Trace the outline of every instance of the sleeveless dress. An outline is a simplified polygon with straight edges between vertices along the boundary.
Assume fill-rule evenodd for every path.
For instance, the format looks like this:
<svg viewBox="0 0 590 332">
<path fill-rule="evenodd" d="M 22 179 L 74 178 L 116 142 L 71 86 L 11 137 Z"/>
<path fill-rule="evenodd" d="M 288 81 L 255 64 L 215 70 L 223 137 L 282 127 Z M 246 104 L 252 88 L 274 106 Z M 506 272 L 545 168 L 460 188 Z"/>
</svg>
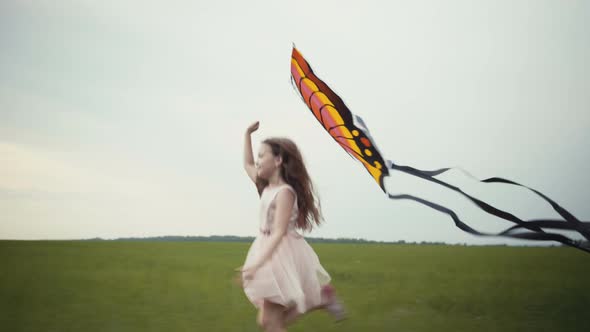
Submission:
<svg viewBox="0 0 590 332">
<path fill-rule="evenodd" d="M 284 306 L 290 309 L 294 308 L 298 313 L 303 313 L 321 304 L 321 288 L 330 282 L 330 276 L 321 265 L 317 255 L 303 237 L 296 230 L 296 223 L 298 215 L 296 191 L 289 185 L 282 185 L 274 188 L 264 188 L 260 198 L 260 230 L 249 250 L 243 267 L 247 268 L 252 265 L 263 252 L 263 248 L 270 243 L 270 236 L 273 231 L 275 212 L 276 208 L 275 199 L 280 190 L 291 190 L 295 195 L 295 202 L 292 211 L 287 232 L 281 240 L 270 257 L 255 273 L 252 280 L 243 280 L 244 291 L 249 300 L 256 308 L 260 308 L 264 299 Z"/>
</svg>

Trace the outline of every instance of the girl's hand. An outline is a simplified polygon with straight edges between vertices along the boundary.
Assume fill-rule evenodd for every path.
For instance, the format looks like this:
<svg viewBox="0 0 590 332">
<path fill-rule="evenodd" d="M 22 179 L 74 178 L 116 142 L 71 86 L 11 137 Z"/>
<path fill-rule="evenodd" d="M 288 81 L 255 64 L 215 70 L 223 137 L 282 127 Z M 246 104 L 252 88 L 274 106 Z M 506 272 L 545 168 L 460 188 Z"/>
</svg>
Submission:
<svg viewBox="0 0 590 332">
<path fill-rule="evenodd" d="M 242 275 L 245 281 L 246 280 L 252 280 L 255 274 L 258 269 L 258 266 L 254 266 L 244 269 L 242 269 Z"/>
<path fill-rule="evenodd" d="M 246 133 L 249 134 L 253 133 L 254 131 L 258 130 L 259 126 L 259 121 L 256 121 L 247 128 Z"/>
</svg>

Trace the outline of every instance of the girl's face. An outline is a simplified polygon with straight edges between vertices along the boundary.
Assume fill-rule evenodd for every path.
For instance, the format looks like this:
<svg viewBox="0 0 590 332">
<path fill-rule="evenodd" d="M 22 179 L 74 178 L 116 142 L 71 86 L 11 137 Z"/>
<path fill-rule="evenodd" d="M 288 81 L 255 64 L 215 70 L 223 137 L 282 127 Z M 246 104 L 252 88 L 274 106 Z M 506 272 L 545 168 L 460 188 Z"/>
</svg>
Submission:
<svg viewBox="0 0 590 332">
<path fill-rule="evenodd" d="M 258 177 L 265 179 L 269 179 L 279 166 L 281 158 L 273 155 L 272 151 L 270 146 L 262 142 L 259 149 L 257 159 L 255 163 L 256 168 Z"/>
</svg>

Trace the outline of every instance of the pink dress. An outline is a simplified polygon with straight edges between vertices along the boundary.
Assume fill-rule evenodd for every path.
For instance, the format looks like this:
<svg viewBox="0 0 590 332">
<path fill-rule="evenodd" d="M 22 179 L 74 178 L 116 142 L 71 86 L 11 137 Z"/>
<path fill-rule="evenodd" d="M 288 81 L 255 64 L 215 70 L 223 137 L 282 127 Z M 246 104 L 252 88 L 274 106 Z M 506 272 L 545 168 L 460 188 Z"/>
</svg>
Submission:
<svg viewBox="0 0 590 332">
<path fill-rule="evenodd" d="M 245 294 L 255 307 L 259 308 L 264 300 L 280 304 L 288 308 L 295 307 L 297 312 L 303 313 L 321 304 L 321 287 L 329 283 L 331 278 L 321 265 L 317 255 L 301 235 L 296 230 L 296 221 L 298 216 L 297 201 L 297 196 L 290 218 L 287 234 L 280 241 L 272 255 L 257 271 L 251 280 L 243 280 Z M 262 250 L 270 241 L 270 235 L 273 231 L 273 222 L 276 207 L 275 198 L 280 190 L 289 190 L 296 194 L 293 188 L 287 184 L 273 188 L 264 188 L 260 198 L 260 228 L 259 233 L 249 249 L 243 268 L 249 267 L 263 251 Z"/>
</svg>

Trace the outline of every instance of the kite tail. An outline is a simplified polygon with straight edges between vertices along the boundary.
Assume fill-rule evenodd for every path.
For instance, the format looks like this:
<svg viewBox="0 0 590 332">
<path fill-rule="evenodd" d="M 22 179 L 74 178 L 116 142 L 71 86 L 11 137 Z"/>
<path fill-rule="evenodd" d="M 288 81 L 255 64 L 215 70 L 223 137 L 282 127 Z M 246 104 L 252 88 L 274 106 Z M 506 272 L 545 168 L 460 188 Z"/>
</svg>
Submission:
<svg viewBox="0 0 590 332">
<path fill-rule="evenodd" d="M 480 182 L 489 183 L 502 183 L 520 186 L 532 191 L 549 203 L 558 214 L 566 220 L 545 219 L 523 220 L 507 212 L 494 207 L 466 193 L 459 188 L 433 177 L 455 168 L 442 168 L 437 170 L 425 171 L 408 166 L 397 165 L 388 160 L 388 168 L 406 173 L 438 184 L 461 194 L 487 213 L 517 224 L 499 233 L 485 233 L 477 231 L 463 222 L 454 211 L 445 207 L 418 197 L 404 194 L 398 195 L 393 195 L 387 192 L 390 199 L 407 199 L 415 201 L 450 216 L 454 221 L 457 227 L 472 234 L 482 236 L 499 236 L 532 240 L 555 241 L 590 253 L 590 248 L 582 247 L 575 241 L 561 234 L 544 232 L 543 228 L 575 231 L 590 241 L 590 222 L 581 221 L 568 211 L 543 194 L 536 190 L 512 181 L 496 177 L 480 180 L 463 171 L 471 177 Z"/>
</svg>

